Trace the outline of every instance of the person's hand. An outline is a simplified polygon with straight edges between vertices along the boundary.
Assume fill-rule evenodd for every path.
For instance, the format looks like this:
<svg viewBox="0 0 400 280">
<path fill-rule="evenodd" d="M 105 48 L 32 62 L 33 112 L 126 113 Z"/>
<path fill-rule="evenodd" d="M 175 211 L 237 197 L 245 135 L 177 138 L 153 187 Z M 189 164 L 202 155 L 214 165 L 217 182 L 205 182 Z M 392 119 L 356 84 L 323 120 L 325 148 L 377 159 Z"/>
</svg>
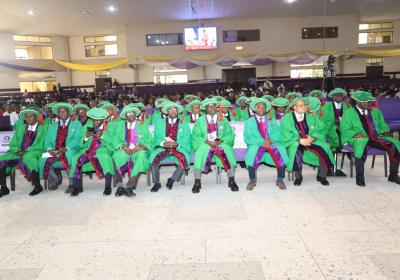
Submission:
<svg viewBox="0 0 400 280">
<path fill-rule="evenodd" d="M 301 138 L 299 142 L 301 145 L 305 146 L 309 146 L 309 140 L 306 138 Z"/>
<path fill-rule="evenodd" d="M 123 145 L 125 146 L 122 146 L 122 149 L 128 154 L 130 154 L 130 150 L 127 146 Z"/>
<path fill-rule="evenodd" d="M 307 135 L 307 139 L 308 139 L 310 146 L 312 143 L 312 142 L 316 139 L 312 137 Z"/>
<path fill-rule="evenodd" d="M 58 156 L 58 152 L 51 149 L 47 152 L 51 155 L 51 156 L 56 157 Z"/>
<path fill-rule="evenodd" d="M 92 136 L 93 134 L 93 132 L 91 131 L 87 131 L 86 134 L 86 138 L 88 138 Z"/>
<path fill-rule="evenodd" d="M 133 153 L 135 153 L 143 149 L 142 148 L 140 145 L 135 146 L 133 149 L 129 150 Z"/>
<path fill-rule="evenodd" d="M 25 151 L 20 151 L 16 152 L 17 155 L 21 157 L 25 154 Z"/>
<path fill-rule="evenodd" d="M 267 140 L 264 140 L 263 147 L 266 148 L 270 147 L 270 146 L 272 143 L 273 142 L 269 139 L 265 139 Z"/>
<path fill-rule="evenodd" d="M 390 132 L 382 132 L 384 133 L 379 134 L 379 136 L 391 136 Z"/>
<path fill-rule="evenodd" d="M 213 141 L 211 141 L 208 140 L 204 142 L 210 146 L 210 147 L 214 148 L 216 145 L 217 144 Z"/>
<path fill-rule="evenodd" d="M 58 151 L 59 156 L 61 154 L 67 153 L 65 152 L 69 149 L 65 148 L 63 148 L 59 150 Z"/>
<path fill-rule="evenodd" d="M 354 137 L 359 138 L 366 138 L 366 137 L 363 133 L 359 133 Z"/>
</svg>

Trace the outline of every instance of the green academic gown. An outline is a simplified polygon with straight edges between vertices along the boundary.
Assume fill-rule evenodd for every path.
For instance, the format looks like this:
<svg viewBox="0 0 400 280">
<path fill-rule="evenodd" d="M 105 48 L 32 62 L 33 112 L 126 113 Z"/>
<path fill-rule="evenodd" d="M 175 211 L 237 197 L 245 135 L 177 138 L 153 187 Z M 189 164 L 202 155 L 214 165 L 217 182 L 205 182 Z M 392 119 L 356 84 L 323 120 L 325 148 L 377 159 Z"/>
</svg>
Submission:
<svg viewBox="0 0 400 280">
<path fill-rule="evenodd" d="M 205 143 L 208 139 L 206 115 L 199 118 L 195 124 L 192 131 L 192 146 L 195 153 L 195 157 L 194 166 L 195 170 L 203 170 L 206 163 L 207 157 L 211 147 Z M 231 167 L 236 167 L 237 163 L 235 157 L 233 147 L 235 138 L 235 134 L 233 129 L 229 122 L 226 118 L 222 118 L 222 121 L 218 120 L 218 126 L 217 124 L 218 134 L 218 138 L 223 142 L 219 145 L 225 152 L 228 160 Z M 223 165 L 220 159 L 217 155 L 213 155 L 212 162 L 215 162 L 219 167 L 223 168 Z"/>
<path fill-rule="evenodd" d="M 340 127 L 342 143 L 347 143 L 353 146 L 355 150 L 355 157 L 361 158 L 364 152 L 366 146 L 369 140 L 367 132 L 364 129 L 362 123 L 358 114 L 355 108 L 349 108 L 343 115 Z M 387 132 L 391 132 L 389 126 L 385 123 L 384 118 L 382 112 L 378 109 L 372 109 L 367 113 L 371 113 L 375 126 L 377 133 L 379 134 Z M 396 147 L 399 152 L 400 150 L 400 142 L 398 139 L 388 136 L 378 136 L 377 138 L 382 140 L 386 140 L 393 143 Z M 366 137 L 364 138 L 355 138 L 354 136 L 359 133 L 363 133 Z"/>
<path fill-rule="evenodd" d="M 330 145 L 332 149 L 336 149 L 341 147 L 338 134 L 337 131 L 338 127 L 335 123 L 335 106 L 333 102 L 326 102 L 321 108 L 323 114 L 320 119 L 323 124 L 324 124 L 324 128 L 325 134 Z M 349 107 L 348 103 L 342 102 L 342 108 L 343 112 L 342 116 L 346 111 Z"/>
<path fill-rule="evenodd" d="M 245 122 L 244 131 L 244 140 L 248 148 L 248 150 L 245 158 L 245 162 L 247 167 L 252 167 L 259 149 L 263 144 L 265 140 L 262 136 L 258 129 L 257 122 L 254 117 L 249 119 Z M 288 160 L 287 152 L 284 146 L 280 142 L 280 130 L 277 123 L 276 123 L 275 119 L 269 120 L 266 115 L 265 119 L 268 123 L 268 136 L 273 142 L 271 146 L 278 148 L 280 154 L 285 164 Z M 261 162 L 271 165 L 276 166 L 269 152 L 265 152 L 262 157 Z"/>
<path fill-rule="evenodd" d="M 288 171 L 292 171 L 294 163 L 296 153 L 299 145 L 300 134 L 296 128 L 293 113 L 288 113 L 282 117 L 280 124 L 281 138 L 281 142 L 287 149 L 289 158 L 286 166 Z M 326 141 L 325 135 L 322 124 L 315 115 L 311 114 L 306 114 L 306 119 L 309 130 L 308 135 L 315 138 L 313 144 L 320 146 L 328 155 L 332 163 L 336 162 L 335 161 L 329 145 Z M 303 162 L 304 162 L 313 166 L 320 166 L 320 161 L 317 155 L 309 151 L 305 150 L 303 156 Z"/>
<path fill-rule="evenodd" d="M 237 120 L 241 121 L 245 121 L 249 119 L 250 115 L 249 114 L 249 107 L 246 107 L 246 108 L 242 110 L 243 109 L 238 108 L 237 115 Z"/>
<path fill-rule="evenodd" d="M 122 148 L 123 145 L 128 145 L 128 141 L 126 140 L 127 126 L 127 121 L 121 121 L 115 126 L 113 142 L 113 146 L 114 152 L 112 157 L 119 172 L 128 171 L 132 177 L 142 173 L 146 173 L 150 166 L 149 156 L 152 146 L 152 139 L 151 134 L 149 130 L 148 125 L 142 124 L 138 121 L 136 121 L 135 130 L 136 128 L 136 139 L 137 143 L 145 146 L 149 149 L 145 150 L 140 150 L 132 154 L 131 156 L 125 152 Z M 132 158 L 132 161 L 129 160 Z"/>
<path fill-rule="evenodd" d="M 191 119 L 191 115 L 189 114 L 190 115 L 186 115 L 184 119 L 184 122 L 189 124 L 192 123 Z M 198 117 L 198 119 L 204 114 L 200 113 Z"/>
<path fill-rule="evenodd" d="M 190 167 L 190 154 L 192 149 L 191 144 L 191 133 L 190 129 L 189 124 L 184 122 L 180 122 L 179 118 L 177 118 L 178 124 L 178 130 L 176 143 L 178 144 L 177 151 L 184 155 L 188 164 L 187 169 L 191 168 Z M 150 156 L 150 163 L 152 163 L 158 154 L 166 150 L 159 145 L 165 141 L 166 135 L 166 123 L 168 118 L 163 119 L 158 119 L 154 126 L 153 149 Z M 161 161 L 168 160 L 173 160 L 179 166 L 179 162 L 175 156 L 169 156 Z"/>
<path fill-rule="evenodd" d="M 23 156 L 23 162 L 26 166 L 30 172 L 39 170 L 38 162 L 42 155 L 43 147 L 43 141 L 45 134 L 44 127 L 38 123 L 37 129 L 37 133 L 34 141 L 25 151 L 27 152 Z M 14 160 L 21 158 L 15 153 L 21 150 L 20 149 L 23 139 L 27 125 L 24 123 L 20 123 L 15 129 L 14 134 L 11 140 L 8 152 L 4 154 L 0 155 L 0 161 L 7 160 Z M 7 173 L 12 170 L 8 168 Z"/>
<path fill-rule="evenodd" d="M 82 126 L 80 122 L 71 120 L 68 128 L 68 132 L 67 137 L 65 142 L 65 146 L 68 150 L 66 151 L 65 156 L 67 158 L 69 165 L 71 165 L 73 157 L 80 149 L 80 141 Z M 44 151 L 48 151 L 49 149 L 56 150 L 56 139 L 59 126 L 58 122 L 54 122 L 48 127 L 44 141 Z M 45 165 L 47 158 L 40 158 L 39 163 L 40 176 L 43 177 L 43 173 Z M 62 168 L 63 166 L 59 159 L 52 164 L 53 167 L 58 167 Z"/>
<path fill-rule="evenodd" d="M 96 158 L 98 159 L 101 166 L 103 170 L 104 175 L 109 174 L 114 175 L 114 170 L 112 156 L 112 137 L 109 132 L 107 127 L 107 130 L 104 130 L 103 133 L 100 145 L 96 151 Z M 77 162 L 79 158 L 87 152 L 90 148 L 94 137 L 90 136 L 85 142 L 86 131 L 87 133 L 87 128 L 92 126 L 92 122 L 88 120 L 88 122 L 82 129 L 82 133 L 80 137 L 80 150 L 75 155 L 72 160 L 71 168 L 70 173 L 70 177 L 73 177 L 77 166 Z M 94 168 L 90 162 L 88 162 L 83 165 L 82 172 L 94 171 Z"/>
</svg>

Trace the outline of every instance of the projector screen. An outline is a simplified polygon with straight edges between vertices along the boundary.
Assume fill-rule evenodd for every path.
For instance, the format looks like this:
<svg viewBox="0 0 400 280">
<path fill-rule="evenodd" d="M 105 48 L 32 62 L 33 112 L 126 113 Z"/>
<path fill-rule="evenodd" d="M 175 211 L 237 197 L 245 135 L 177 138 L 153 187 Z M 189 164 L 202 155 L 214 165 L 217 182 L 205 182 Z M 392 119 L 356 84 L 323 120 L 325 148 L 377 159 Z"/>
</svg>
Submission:
<svg viewBox="0 0 400 280">
<path fill-rule="evenodd" d="M 216 27 L 193 27 L 191 28 L 185 28 L 184 32 L 185 46 L 185 50 L 200 50 L 217 49 L 217 38 Z"/>
</svg>

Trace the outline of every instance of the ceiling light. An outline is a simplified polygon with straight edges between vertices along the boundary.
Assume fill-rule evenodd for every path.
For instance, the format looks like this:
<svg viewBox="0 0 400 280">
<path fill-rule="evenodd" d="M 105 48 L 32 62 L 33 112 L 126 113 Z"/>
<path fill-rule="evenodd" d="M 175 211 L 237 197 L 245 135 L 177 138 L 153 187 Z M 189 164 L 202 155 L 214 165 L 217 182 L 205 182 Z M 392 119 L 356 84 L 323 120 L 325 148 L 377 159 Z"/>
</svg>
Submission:
<svg viewBox="0 0 400 280">
<path fill-rule="evenodd" d="M 86 16 L 87 15 L 91 14 L 87 11 L 82 11 L 81 14 Z"/>
<path fill-rule="evenodd" d="M 115 12 L 116 11 L 116 7 L 112 5 L 111 5 L 107 7 L 107 10 L 110 12 Z"/>
<path fill-rule="evenodd" d="M 297 0 L 284 0 L 285 3 L 291 4 L 297 2 Z"/>
<path fill-rule="evenodd" d="M 35 14 L 33 10 L 28 10 L 28 14 L 32 16 Z"/>
</svg>

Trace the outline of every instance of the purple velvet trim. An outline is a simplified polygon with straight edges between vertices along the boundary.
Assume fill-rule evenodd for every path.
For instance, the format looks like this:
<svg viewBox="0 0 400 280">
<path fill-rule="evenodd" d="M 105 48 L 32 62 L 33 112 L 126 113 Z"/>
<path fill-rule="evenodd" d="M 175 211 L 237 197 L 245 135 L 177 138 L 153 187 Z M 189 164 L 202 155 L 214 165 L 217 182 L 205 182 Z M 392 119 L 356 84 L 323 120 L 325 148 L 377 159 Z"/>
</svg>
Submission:
<svg viewBox="0 0 400 280">
<path fill-rule="evenodd" d="M 212 160 L 213 156 L 217 153 L 217 149 L 222 157 L 220 158 L 224 166 L 225 171 L 230 169 L 231 167 L 226 155 L 225 151 L 222 148 L 218 147 L 216 148 L 210 148 L 210 150 L 207 156 L 205 165 L 203 171 L 205 174 L 209 173 L 211 169 Z"/>
</svg>

